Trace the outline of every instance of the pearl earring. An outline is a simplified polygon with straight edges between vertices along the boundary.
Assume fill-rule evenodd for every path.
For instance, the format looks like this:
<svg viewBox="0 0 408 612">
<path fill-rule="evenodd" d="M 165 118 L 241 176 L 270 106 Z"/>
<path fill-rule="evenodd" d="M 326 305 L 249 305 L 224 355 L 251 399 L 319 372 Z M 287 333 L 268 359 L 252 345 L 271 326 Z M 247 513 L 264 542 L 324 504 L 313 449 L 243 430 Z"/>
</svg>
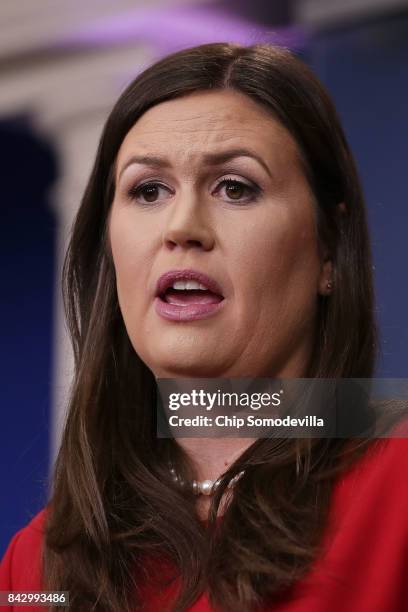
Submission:
<svg viewBox="0 0 408 612">
<path fill-rule="evenodd" d="M 327 283 L 327 290 L 329 290 L 330 291 L 333 287 L 332 281 L 330 280 L 328 280 Z"/>
</svg>

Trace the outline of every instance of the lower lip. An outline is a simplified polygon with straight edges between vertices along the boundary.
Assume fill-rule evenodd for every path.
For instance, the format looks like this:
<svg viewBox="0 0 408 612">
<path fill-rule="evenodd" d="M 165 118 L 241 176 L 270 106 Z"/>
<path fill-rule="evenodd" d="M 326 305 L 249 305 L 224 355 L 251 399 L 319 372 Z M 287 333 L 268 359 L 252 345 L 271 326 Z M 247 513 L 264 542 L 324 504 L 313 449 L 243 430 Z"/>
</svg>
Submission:
<svg viewBox="0 0 408 612">
<path fill-rule="evenodd" d="M 168 320 L 181 322 L 199 320 L 213 315 L 221 309 L 225 301 L 225 298 L 219 302 L 211 304 L 191 304 L 184 306 L 176 305 L 165 302 L 159 297 L 156 297 L 154 301 L 156 312 L 162 317 Z"/>
</svg>

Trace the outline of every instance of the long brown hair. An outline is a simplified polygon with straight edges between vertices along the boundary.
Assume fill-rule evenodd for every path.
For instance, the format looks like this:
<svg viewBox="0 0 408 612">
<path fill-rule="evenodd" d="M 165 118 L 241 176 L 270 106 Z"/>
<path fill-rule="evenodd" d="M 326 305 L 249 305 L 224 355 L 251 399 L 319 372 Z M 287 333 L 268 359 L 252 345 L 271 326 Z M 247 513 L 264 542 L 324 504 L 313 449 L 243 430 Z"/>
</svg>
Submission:
<svg viewBox="0 0 408 612">
<path fill-rule="evenodd" d="M 155 439 L 156 380 L 131 346 L 118 304 L 114 268 L 107 241 L 107 219 L 114 192 L 114 166 L 119 147 L 128 131 L 149 107 L 193 92 L 229 88 L 247 95 L 277 118 L 295 138 L 303 160 L 305 172 L 315 197 L 319 240 L 329 248 L 334 266 L 334 291 L 330 297 L 319 297 L 316 338 L 307 376 L 321 378 L 372 377 L 377 352 L 376 327 L 374 319 L 372 266 L 365 208 L 355 165 L 334 107 L 328 95 L 311 71 L 289 51 L 269 45 L 243 46 L 218 42 L 184 50 L 162 59 L 139 75 L 121 96 L 105 124 L 93 169 L 73 227 L 63 273 L 64 304 L 75 356 L 75 370 L 65 427 L 56 463 L 45 537 L 43 574 L 46 589 L 70 591 L 70 609 L 120 612 L 143 608 L 141 588 L 151 578 L 147 558 L 167 560 L 181 578 L 179 596 L 171 609 L 185 611 L 205 589 L 213 605 L 225 611 L 250 611 L 263 602 L 272 600 L 306 572 L 318 552 L 334 480 L 346 442 L 339 439 L 259 439 L 225 472 L 221 487 L 214 498 L 207 527 L 196 518 L 193 495 L 178 490 L 168 477 L 167 460 L 170 456 L 181 474 L 191 475 L 188 459 L 174 440 Z M 230 478 L 245 467 L 245 475 L 239 481 L 220 524 L 216 522 L 217 507 Z M 344 202 L 343 213 L 337 205 Z"/>
</svg>

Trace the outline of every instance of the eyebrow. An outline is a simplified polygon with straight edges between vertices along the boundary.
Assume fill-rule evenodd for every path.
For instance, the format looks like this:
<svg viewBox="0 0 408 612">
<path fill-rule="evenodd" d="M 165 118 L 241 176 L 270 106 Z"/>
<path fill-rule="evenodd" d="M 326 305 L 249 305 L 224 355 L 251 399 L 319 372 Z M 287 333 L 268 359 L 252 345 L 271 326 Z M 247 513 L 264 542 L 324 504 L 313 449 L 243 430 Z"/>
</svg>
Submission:
<svg viewBox="0 0 408 612">
<path fill-rule="evenodd" d="M 255 153 L 245 148 L 241 148 L 237 149 L 232 149 L 224 152 L 205 154 L 203 158 L 205 164 L 211 166 L 216 166 L 231 160 L 237 157 L 249 157 L 254 159 L 264 168 L 268 175 L 272 178 L 271 172 L 267 165 L 262 158 Z M 147 165 L 151 167 L 164 168 L 171 168 L 171 163 L 166 158 L 155 155 L 133 155 L 123 167 L 119 174 L 118 178 L 119 180 L 123 173 L 130 165 L 137 164 Z"/>
</svg>

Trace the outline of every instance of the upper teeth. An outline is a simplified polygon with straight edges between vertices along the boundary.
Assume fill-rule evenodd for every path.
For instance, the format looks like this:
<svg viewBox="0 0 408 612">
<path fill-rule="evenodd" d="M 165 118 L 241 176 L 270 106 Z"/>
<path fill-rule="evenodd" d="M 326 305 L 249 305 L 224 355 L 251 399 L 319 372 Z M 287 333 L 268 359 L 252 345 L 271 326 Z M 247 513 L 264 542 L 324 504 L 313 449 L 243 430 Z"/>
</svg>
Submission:
<svg viewBox="0 0 408 612">
<path fill-rule="evenodd" d="M 207 290 L 207 287 L 200 283 L 196 281 L 192 280 L 185 281 L 183 280 L 179 280 L 174 282 L 171 286 L 172 288 L 180 290 L 191 289 L 196 289 Z"/>
</svg>

